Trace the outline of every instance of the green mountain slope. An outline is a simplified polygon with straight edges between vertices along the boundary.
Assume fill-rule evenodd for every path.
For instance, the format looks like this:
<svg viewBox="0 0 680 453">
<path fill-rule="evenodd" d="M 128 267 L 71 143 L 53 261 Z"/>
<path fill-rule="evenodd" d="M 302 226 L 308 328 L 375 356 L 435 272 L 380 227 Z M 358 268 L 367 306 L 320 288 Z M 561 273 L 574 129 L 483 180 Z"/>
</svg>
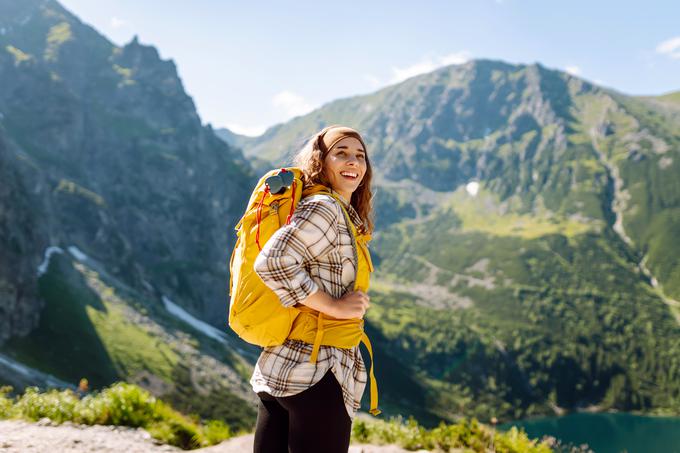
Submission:
<svg viewBox="0 0 680 453">
<path fill-rule="evenodd" d="M 181 409 L 246 424 L 254 417 L 246 382 L 255 353 L 229 334 L 213 336 L 171 316 L 169 301 L 224 330 L 228 254 L 234 239 L 233 230 L 257 176 L 269 165 L 281 165 L 312 134 L 328 123 L 344 123 L 363 131 L 375 169 L 377 228 L 372 245 L 376 266 L 371 292 L 374 303 L 368 315 L 368 330 L 374 343 L 382 406 L 387 414 L 413 414 L 428 424 L 460 415 L 505 419 L 584 408 L 669 413 L 680 413 L 680 255 L 675 237 L 680 229 L 680 115 L 674 97 L 633 98 L 540 65 L 512 65 L 487 59 L 446 67 L 366 95 L 333 101 L 310 113 L 269 129 L 260 137 L 240 141 L 248 160 L 200 121 L 171 61 L 161 61 L 156 50 L 137 41 L 118 48 L 52 0 L 0 1 L 0 174 L 9 182 L 0 195 L 0 239 L 12 253 L 1 256 L 0 282 L 7 297 L 0 300 L 2 326 L 12 329 L 1 352 L 70 383 L 86 375 L 98 386 L 120 378 L 136 382 L 173 401 Z M 53 256 L 46 274 L 34 274 L 48 245 L 84 251 Z M 22 263 L 18 273 L 7 269 L 17 256 Z"/>
<path fill-rule="evenodd" d="M 248 155 L 268 156 L 273 165 L 283 165 L 309 135 L 329 123 L 345 123 L 362 131 L 377 175 L 376 190 L 377 229 L 372 247 L 378 266 L 371 295 L 376 300 L 367 318 L 383 336 L 378 347 L 416 374 L 427 390 L 424 404 L 432 414 L 446 418 L 472 413 L 479 416 L 509 418 L 587 408 L 678 413 L 680 406 L 680 335 L 680 262 L 675 237 L 680 229 L 676 212 L 680 206 L 680 136 L 675 110 L 664 101 L 629 97 L 539 65 L 511 65 L 496 61 L 480 60 L 436 70 L 368 95 L 334 101 L 309 114 L 270 129 L 243 151 Z M 413 402 L 401 401 L 401 412 L 413 409 Z"/>
<path fill-rule="evenodd" d="M 672 92 L 661 96 L 659 96 L 656 98 L 661 101 L 666 102 L 677 104 L 680 104 L 680 91 L 676 92 Z"/>
<path fill-rule="evenodd" d="M 252 371 L 252 354 L 247 354 L 247 361 L 238 352 L 240 340 L 228 336 L 214 338 L 184 322 L 108 274 L 90 258 L 73 259 L 72 253 L 54 251 L 48 261 L 49 265 L 39 279 L 39 293 L 46 303 L 37 327 L 26 336 L 12 338 L 0 347 L 0 351 L 18 361 L 69 383 L 76 384 L 82 377 L 87 378 L 92 389 L 100 389 L 120 380 L 138 384 L 187 412 L 198 414 L 205 418 L 220 418 L 234 427 L 250 429 L 254 421 L 254 395 L 246 383 Z M 21 380 L 12 383 L 21 385 Z"/>
<path fill-rule="evenodd" d="M 3 355 L 73 385 L 86 376 L 96 389 L 118 380 L 134 381 L 188 412 L 226 420 L 233 426 L 250 427 L 254 419 L 253 396 L 247 384 L 256 349 L 244 346 L 235 336 L 223 333 L 206 336 L 207 327 L 193 328 L 172 314 L 168 303 L 195 316 L 226 332 L 227 260 L 235 238 L 232 233 L 255 177 L 239 150 L 227 145 L 207 126 L 202 125 L 191 98 L 185 92 L 173 61 L 161 60 L 156 49 L 134 40 L 123 47 L 116 46 L 53 0 L 0 1 L 0 243 L 0 342 Z M 18 387 L 44 383 L 37 376 L 15 374 L 12 368 L 0 367 L 0 383 L 10 382 Z M 73 261 L 65 252 L 46 258 L 49 250 L 60 249 L 88 259 Z"/>
<path fill-rule="evenodd" d="M 240 152 L 221 141 L 209 127 L 202 126 L 191 98 L 185 93 L 173 61 L 161 60 L 155 48 L 141 44 L 135 39 L 122 48 L 114 45 L 53 1 L 31 0 L 24 2 L 0 1 L 0 74 L 0 123 L 5 132 L 6 146 L 24 185 L 35 189 L 31 194 L 35 208 L 50 225 L 37 241 L 41 245 L 37 262 L 47 245 L 75 245 L 106 264 L 109 270 L 139 291 L 151 295 L 162 292 L 200 316 L 222 326 L 226 320 L 224 307 L 229 249 L 235 238 L 224 230 L 234 224 L 242 212 L 241 201 L 247 198 L 254 176 Z M 206 280 L 224 283 L 207 285 Z"/>
</svg>

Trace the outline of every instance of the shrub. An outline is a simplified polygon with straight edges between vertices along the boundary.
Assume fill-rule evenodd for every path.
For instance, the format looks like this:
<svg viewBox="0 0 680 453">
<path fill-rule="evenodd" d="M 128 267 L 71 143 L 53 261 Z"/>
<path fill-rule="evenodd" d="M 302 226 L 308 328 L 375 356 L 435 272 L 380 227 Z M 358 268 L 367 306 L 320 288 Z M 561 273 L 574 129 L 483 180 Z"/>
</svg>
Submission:
<svg viewBox="0 0 680 453">
<path fill-rule="evenodd" d="M 491 428 L 481 424 L 475 419 L 463 419 L 454 424 L 447 424 L 443 422 L 436 428 L 429 430 L 421 426 L 411 417 L 405 423 L 400 416 L 387 421 L 355 419 L 352 435 L 355 442 L 380 444 L 397 444 L 408 450 L 423 449 L 445 451 L 451 451 L 463 448 L 467 451 L 483 452 L 494 451 L 501 453 L 547 453 L 552 451 L 547 442 L 529 439 L 524 431 L 520 431 L 513 427 L 509 432 L 496 432 Z"/>
<path fill-rule="evenodd" d="M 4 419 L 10 417 L 13 405 L 13 401 L 6 395 L 12 391 L 12 387 L 8 386 L 2 386 L 0 389 L 0 419 Z"/>
<path fill-rule="evenodd" d="M 501 452 L 522 452 L 529 451 L 539 453 L 549 453 L 553 450 L 544 442 L 538 443 L 538 441 L 529 439 L 527 435 L 513 426 L 510 430 L 505 433 L 497 433 L 494 439 L 496 451 Z"/>
<path fill-rule="evenodd" d="M 185 449 L 192 449 L 213 445 L 231 437 L 231 431 L 223 421 L 212 420 L 202 424 L 199 419 L 186 416 L 176 411 L 170 406 L 136 385 L 124 383 L 116 383 L 100 392 L 81 397 L 72 390 L 51 390 L 41 393 L 34 387 L 29 387 L 15 402 L 7 396 L 11 387 L 0 387 L 0 418 L 9 418 L 16 417 L 34 421 L 46 417 L 58 423 L 69 421 L 81 424 L 119 425 L 145 428 L 152 437 L 162 442 Z"/>
<path fill-rule="evenodd" d="M 204 434 L 206 439 L 210 445 L 216 444 L 220 442 L 225 439 L 232 437 L 231 431 L 228 425 L 224 422 L 220 420 L 211 420 L 206 423 L 204 430 Z"/>
<path fill-rule="evenodd" d="M 154 421 L 158 420 L 158 407 L 160 402 L 148 392 L 135 385 L 124 383 L 116 383 L 93 396 L 89 395 L 82 399 L 83 409 L 88 408 L 80 412 L 83 423 L 92 424 L 121 425 L 135 427 L 143 427 Z"/>
<path fill-rule="evenodd" d="M 72 390 L 59 391 L 53 389 L 43 393 L 40 393 L 37 387 L 28 387 L 18 400 L 14 405 L 13 412 L 22 418 L 34 421 L 46 417 L 58 423 L 74 420 L 76 406 L 79 400 L 77 395 Z"/>
</svg>

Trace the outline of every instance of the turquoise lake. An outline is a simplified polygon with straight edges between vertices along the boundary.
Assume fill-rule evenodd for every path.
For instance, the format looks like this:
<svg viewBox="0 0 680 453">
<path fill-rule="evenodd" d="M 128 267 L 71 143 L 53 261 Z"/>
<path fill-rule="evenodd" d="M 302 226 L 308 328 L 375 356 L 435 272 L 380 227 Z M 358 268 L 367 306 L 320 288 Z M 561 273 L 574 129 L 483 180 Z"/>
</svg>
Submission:
<svg viewBox="0 0 680 453">
<path fill-rule="evenodd" d="M 541 437 L 545 435 L 551 435 L 560 439 L 565 443 L 572 443 L 578 445 L 586 443 L 597 453 L 680 453 L 680 417 L 657 417 L 641 416 L 623 413 L 578 413 L 560 417 L 522 420 L 498 426 L 502 429 L 508 429 L 510 425 L 521 426 L 527 432 L 530 437 Z"/>
</svg>

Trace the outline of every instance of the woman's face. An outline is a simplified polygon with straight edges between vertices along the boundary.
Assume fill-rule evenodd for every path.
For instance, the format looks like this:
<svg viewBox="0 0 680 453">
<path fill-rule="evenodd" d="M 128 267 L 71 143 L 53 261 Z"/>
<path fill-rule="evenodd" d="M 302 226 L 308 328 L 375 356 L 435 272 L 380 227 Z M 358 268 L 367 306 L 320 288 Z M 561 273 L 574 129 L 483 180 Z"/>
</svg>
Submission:
<svg viewBox="0 0 680 453">
<path fill-rule="evenodd" d="M 361 182 L 366 172 L 367 167 L 365 151 L 360 141 L 353 137 L 345 137 L 336 143 L 327 154 L 324 160 L 324 172 L 328 181 L 333 189 L 338 192 L 349 201 L 353 192 L 355 191 Z"/>
</svg>

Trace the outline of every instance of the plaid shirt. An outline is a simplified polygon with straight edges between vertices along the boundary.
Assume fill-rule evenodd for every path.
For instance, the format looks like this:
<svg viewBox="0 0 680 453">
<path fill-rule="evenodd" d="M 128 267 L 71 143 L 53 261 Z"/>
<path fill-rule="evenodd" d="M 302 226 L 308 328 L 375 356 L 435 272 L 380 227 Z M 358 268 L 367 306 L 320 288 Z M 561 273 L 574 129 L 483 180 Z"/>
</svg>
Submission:
<svg viewBox="0 0 680 453">
<path fill-rule="evenodd" d="M 327 195 L 315 194 L 301 200 L 291 218 L 290 224 L 282 226 L 266 243 L 255 261 L 254 268 L 265 284 L 275 292 L 284 306 L 293 306 L 319 289 L 338 299 L 354 287 L 357 259 L 352 237 L 341 208 L 333 198 Z M 341 386 L 346 409 L 352 421 L 358 409 L 367 379 L 366 370 L 358 346 L 348 349 L 321 345 L 316 364 L 308 362 L 313 345 L 301 341 L 288 339 L 283 345 L 264 348 L 257 362 L 250 382 L 255 392 L 265 392 L 277 397 L 291 396 L 301 392 L 318 382 L 330 368 Z M 344 203 L 347 211 L 357 230 L 361 231 L 363 222 L 351 205 Z"/>
</svg>

